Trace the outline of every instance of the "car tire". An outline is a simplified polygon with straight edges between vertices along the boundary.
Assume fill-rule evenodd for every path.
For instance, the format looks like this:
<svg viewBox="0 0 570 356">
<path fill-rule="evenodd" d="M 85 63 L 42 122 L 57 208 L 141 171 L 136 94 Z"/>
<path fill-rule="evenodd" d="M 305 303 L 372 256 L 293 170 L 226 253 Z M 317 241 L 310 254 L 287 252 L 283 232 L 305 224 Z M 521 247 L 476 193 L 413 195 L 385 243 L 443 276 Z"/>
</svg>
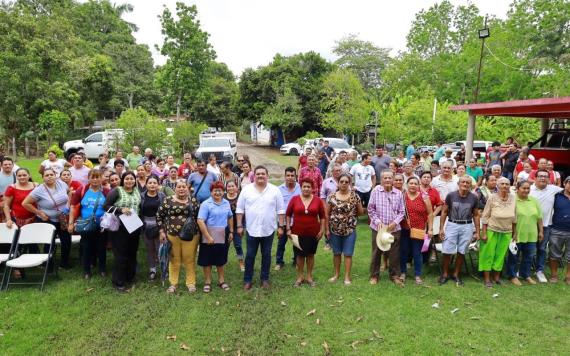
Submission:
<svg viewBox="0 0 570 356">
<path fill-rule="evenodd" d="M 289 155 L 298 156 L 299 154 L 298 150 L 295 148 L 291 148 L 289 151 Z"/>
</svg>

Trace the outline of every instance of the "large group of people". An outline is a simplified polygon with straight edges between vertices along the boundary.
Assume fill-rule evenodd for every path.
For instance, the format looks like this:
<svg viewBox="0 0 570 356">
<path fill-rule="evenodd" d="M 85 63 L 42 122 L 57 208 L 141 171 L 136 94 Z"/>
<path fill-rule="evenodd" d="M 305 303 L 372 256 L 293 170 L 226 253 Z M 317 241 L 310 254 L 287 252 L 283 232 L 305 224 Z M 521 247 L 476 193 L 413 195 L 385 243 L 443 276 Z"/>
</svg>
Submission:
<svg viewBox="0 0 570 356">
<path fill-rule="evenodd" d="M 63 160 L 52 151 L 38 169 L 43 182 L 33 182 L 28 169 L 16 167 L 11 157 L 1 157 L 0 198 L 3 209 L 0 219 L 9 229 L 40 221 L 52 224 L 61 243 L 60 268 L 70 269 L 71 235 L 80 234 L 80 260 L 84 278 L 90 279 L 96 266 L 99 276 L 106 277 L 108 248 L 113 252 L 112 284 L 118 292 L 128 291 L 142 270 L 137 257 L 141 238 L 146 250 L 147 278 L 168 280 L 167 293 L 176 293 L 182 266 L 185 271 L 185 288 L 192 293 L 197 291 L 196 265 L 202 267 L 204 294 L 212 291 L 214 270 L 217 277 L 216 286 L 225 291 L 231 289 L 224 270 L 232 243 L 243 278 L 243 290 L 253 289 L 256 254 L 261 252 L 260 287 L 270 289 L 273 241 L 277 235 L 275 271 L 285 268 L 286 243 L 291 241 L 293 262 L 297 271 L 294 287 L 315 286 L 314 269 L 319 242 L 324 238 L 325 250 L 332 250 L 332 276 L 327 280 L 334 284 L 341 276 L 341 263 L 344 255 L 344 285 L 352 285 L 351 271 L 359 217 L 367 213 L 371 248 L 369 283 L 378 284 L 383 269 L 395 285 L 405 287 L 409 266 L 413 265 L 413 281 L 419 285 L 424 284 L 423 266 L 441 252 L 442 267 L 438 282 L 444 284 L 450 281 L 462 286 L 461 271 L 467 253 L 479 250 L 478 268 L 487 287 L 502 283 L 501 275 L 506 262 L 506 276 L 513 285 L 536 284 L 532 276 L 533 265 L 538 282 L 557 283 L 559 266 L 570 261 L 570 177 L 563 179 L 547 160 L 535 161 L 526 149 L 519 150 L 511 141 L 504 147 L 496 143 L 482 160 L 477 156 L 465 164 L 465 154 L 460 152 L 453 158 L 441 144 L 435 152 L 418 151 L 414 142 L 393 159 L 380 144 L 371 152 L 363 152 L 360 158 L 345 151 L 337 153 L 325 141 L 300 155 L 298 166 L 285 168 L 283 184 L 277 187 L 269 182 L 269 171 L 262 165 L 254 166 L 247 155 L 238 155 L 235 162 L 219 162 L 212 155 L 207 162 L 185 152 L 179 165 L 173 156 L 155 157 L 149 148 L 142 154 L 137 146 L 124 158 L 120 150 L 110 159 L 104 153 L 94 166 L 81 151 Z M 139 217 L 142 226 L 135 229 L 125 225 L 133 217 Z M 161 268 L 161 250 L 164 246 L 167 252 L 167 268 Z M 13 270 L 14 278 L 23 278 L 21 271 Z M 546 260 L 550 266 L 550 280 L 546 276 Z M 570 285 L 570 268 L 563 279 Z"/>
</svg>

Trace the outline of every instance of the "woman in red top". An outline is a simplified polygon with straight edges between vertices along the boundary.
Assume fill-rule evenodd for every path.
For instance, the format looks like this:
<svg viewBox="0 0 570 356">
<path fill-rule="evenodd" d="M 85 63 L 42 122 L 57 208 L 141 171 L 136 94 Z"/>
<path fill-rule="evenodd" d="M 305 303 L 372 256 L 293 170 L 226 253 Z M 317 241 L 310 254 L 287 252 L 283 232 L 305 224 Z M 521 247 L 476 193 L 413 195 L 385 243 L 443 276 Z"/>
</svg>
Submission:
<svg viewBox="0 0 570 356">
<path fill-rule="evenodd" d="M 427 233 L 430 238 L 432 237 L 433 219 L 432 205 L 428 196 L 421 193 L 419 181 L 417 177 L 410 177 L 407 182 L 408 188 L 404 194 L 404 198 L 406 211 L 406 219 L 409 223 L 411 229 L 419 229 L 425 232 L 427 226 Z M 412 238 L 408 232 L 405 237 L 403 233 L 400 240 L 400 257 L 401 279 L 405 280 L 407 269 L 407 263 L 410 249 L 412 253 L 415 273 L 415 282 L 419 285 L 423 284 L 421 276 L 423 260 L 421 251 L 424 241 L 419 239 Z"/>
<path fill-rule="evenodd" d="M 65 169 L 60 173 L 60 178 L 63 182 L 67 184 L 70 189 L 69 190 L 69 197 L 71 198 L 75 192 L 75 191 L 80 190 L 84 187 L 81 183 L 82 182 L 72 180 L 72 176 L 71 172 L 67 169 Z"/>
<path fill-rule="evenodd" d="M 14 223 L 19 227 L 29 224 L 34 222 L 36 217 L 34 214 L 23 208 L 22 203 L 24 200 L 37 185 L 30 180 L 30 172 L 25 168 L 19 168 L 16 172 L 16 183 L 9 186 L 8 187 L 5 192 L 4 197 L 3 211 L 5 216 L 7 227 L 11 229 Z"/>
<path fill-rule="evenodd" d="M 301 188 L 302 194 L 293 197 L 290 201 L 286 210 L 287 230 L 287 235 L 295 234 L 299 236 L 299 244 L 301 249 L 295 247 L 297 278 L 294 286 L 299 287 L 305 281 L 314 288 L 315 284 L 312 274 L 314 265 L 314 256 L 316 252 L 318 244 L 324 233 L 326 224 L 324 203 L 320 198 L 312 193 L 314 183 L 312 179 L 308 178 L 301 179 Z M 307 267 L 307 275 L 305 280 L 304 273 L 304 269 L 305 259 Z"/>
</svg>

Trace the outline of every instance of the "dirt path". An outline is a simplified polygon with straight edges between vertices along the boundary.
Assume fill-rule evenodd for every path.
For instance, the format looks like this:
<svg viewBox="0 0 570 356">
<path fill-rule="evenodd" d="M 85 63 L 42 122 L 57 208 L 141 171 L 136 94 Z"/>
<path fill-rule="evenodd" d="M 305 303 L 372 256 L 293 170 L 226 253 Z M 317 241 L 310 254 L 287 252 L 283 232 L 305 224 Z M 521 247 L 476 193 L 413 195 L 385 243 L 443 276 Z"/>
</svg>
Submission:
<svg viewBox="0 0 570 356">
<path fill-rule="evenodd" d="M 270 179 L 283 179 L 283 172 L 284 168 L 281 164 L 274 160 L 270 158 L 269 153 L 273 150 L 267 147 L 259 146 L 250 144 L 238 142 L 237 147 L 237 151 L 238 155 L 248 155 L 251 161 L 254 166 L 261 164 L 267 167 L 269 171 Z"/>
</svg>

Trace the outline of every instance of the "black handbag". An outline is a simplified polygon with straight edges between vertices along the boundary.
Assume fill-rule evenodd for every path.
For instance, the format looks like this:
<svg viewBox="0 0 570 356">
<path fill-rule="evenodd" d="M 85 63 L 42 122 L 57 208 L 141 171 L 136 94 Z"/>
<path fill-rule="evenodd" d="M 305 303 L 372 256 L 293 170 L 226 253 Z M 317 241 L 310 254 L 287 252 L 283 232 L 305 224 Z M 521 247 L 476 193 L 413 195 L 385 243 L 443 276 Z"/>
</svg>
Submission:
<svg viewBox="0 0 570 356">
<path fill-rule="evenodd" d="M 99 194 L 94 205 L 93 214 L 89 218 L 85 219 L 80 218 L 76 220 L 76 224 L 75 229 L 76 232 L 81 233 L 93 232 L 97 230 L 96 212 L 99 205 L 99 200 L 102 194 L 100 191 Z"/>
<path fill-rule="evenodd" d="M 181 240 L 186 241 L 192 241 L 198 230 L 197 222 L 195 220 L 193 216 L 193 207 L 191 201 L 189 201 L 189 213 L 187 218 L 178 235 Z"/>
</svg>

